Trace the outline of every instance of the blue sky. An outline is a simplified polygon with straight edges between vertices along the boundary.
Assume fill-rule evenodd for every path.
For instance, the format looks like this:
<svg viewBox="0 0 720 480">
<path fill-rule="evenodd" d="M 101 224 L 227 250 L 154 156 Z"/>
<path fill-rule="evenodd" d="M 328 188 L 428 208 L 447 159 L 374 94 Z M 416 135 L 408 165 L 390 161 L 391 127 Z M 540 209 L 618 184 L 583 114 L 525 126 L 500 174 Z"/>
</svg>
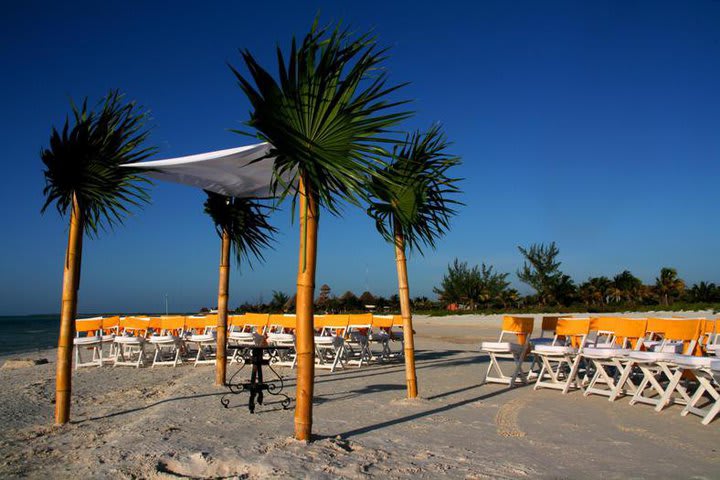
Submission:
<svg viewBox="0 0 720 480">
<path fill-rule="evenodd" d="M 465 163 L 457 171 L 464 179 L 464 207 L 436 251 L 410 257 L 411 293 L 430 296 L 452 258 L 493 264 L 525 292 L 514 273 L 522 263 L 517 245 L 557 241 L 564 271 L 580 282 L 592 275 L 612 275 L 626 268 L 650 283 L 662 266 L 674 266 L 688 283 L 720 280 L 720 224 L 717 213 L 720 143 L 720 1 L 669 2 L 303 2 L 71 2 L 18 2 L 4 8 L 0 24 L 2 166 L 0 258 L 0 315 L 59 311 L 62 265 L 68 227 L 53 210 L 41 217 L 43 178 L 39 152 L 54 125 L 60 125 L 68 111 L 68 99 L 98 98 L 115 86 L 153 111 L 153 139 L 164 158 L 248 144 L 249 140 L 227 131 L 248 118 L 249 106 L 229 72 L 227 62 L 240 66 L 238 48 L 248 48 L 264 65 L 274 65 L 274 47 L 306 32 L 317 11 L 324 23 L 341 19 L 362 32 L 374 27 L 381 44 L 392 47 L 387 65 L 391 83 L 412 82 L 399 95 L 412 100 L 416 116 L 404 124 L 405 129 L 424 128 L 439 120 Z M 219 243 L 209 219 L 202 212 L 203 193 L 179 185 L 159 184 L 152 190 L 153 203 L 127 221 L 124 227 L 85 244 L 79 311 L 161 311 L 168 294 L 171 310 L 186 311 L 216 304 Z M 348 207 L 343 218 L 325 216 L 321 219 L 317 286 L 327 282 L 338 296 L 346 290 L 393 294 L 396 284 L 392 248 L 381 240 L 363 212 Z M 232 271 L 231 304 L 270 298 L 273 289 L 292 293 L 297 265 L 297 232 L 286 209 L 273 217 L 281 232 L 264 265 Z"/>
</svg>

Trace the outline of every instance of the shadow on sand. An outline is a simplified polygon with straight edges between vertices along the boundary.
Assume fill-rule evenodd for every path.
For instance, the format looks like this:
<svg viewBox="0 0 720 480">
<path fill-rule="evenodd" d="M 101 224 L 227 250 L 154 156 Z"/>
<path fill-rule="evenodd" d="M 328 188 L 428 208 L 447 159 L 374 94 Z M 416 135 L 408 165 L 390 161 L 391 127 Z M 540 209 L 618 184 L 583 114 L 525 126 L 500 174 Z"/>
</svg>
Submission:
<svg viewBox="0 0 720 480">
<path fill-rule="evenodd" d="M 481 354 L 464 350 L 417 350 L 415 356 L 417 364 L 416 369 L 459 366 L 474 363 L 480 363 L 488 357 Z M 403 372 L 405 363 L 397 363 L 384 363 L 370 366 L 361 370 L 348 370 L 317 376 L 315 383 L 325 383 L 357 378 L 364 378 Z M 342 438 L 364 433 L 418 418 L 449 410 L 463 405 L 495 396 L 510 390 L 504 389 L 471 399 L 447 405 L 431 410 L 365 427 L 341 434 Z M 216 392 L 182 396 L 164 399 L 145 405 L 109 413 L 104 415 L 71 421 L 71 424 L 80 424 L 90 421 L 101 420 L 138 412 L 169 403 L 208 397 L 215 397 L 227 394 L 225 390 Z M 406 388 L 404 382 L 393 384 L 375 384 L 356 389 L 329 395 L 315 397 L 313 403 L 318 405 L 333 401 L 349 399 L 368 394 L 390 391 L 400 391 Z M 477 384 L 427 397 L 426 400 L 435 400 L 478 388 L 483 384 Z M 294 378 L 285 382 L 285 390 L 292 389 L 295 385 Z M 277 408 L 266 410 L 258 410 L 256 414 L 273 412 L 283 409 Z M 448 360 L 452 357 L 469 353 L 474 354 L 464 358 Z M 246 401 L 229 407 L 233 409 L 247 406 Z M 266 402 L 264 406 L 270 406 L 281 402 Z"/>
<path fill-rule="evenodd" d="M 424 411 L 355 429 L 337 435 L 344 440 L 349 438 L 396 425 L 448 411 L 466 405 L 491 398 L 521 387 L 515 387 L 511 388 L 507 387 L 489 393 Z M 448 396 L 457 393 L 479 387 L 481 385 L 477 385 L 441 394 L 428 398 L 439 398 Z"/>
</svg>

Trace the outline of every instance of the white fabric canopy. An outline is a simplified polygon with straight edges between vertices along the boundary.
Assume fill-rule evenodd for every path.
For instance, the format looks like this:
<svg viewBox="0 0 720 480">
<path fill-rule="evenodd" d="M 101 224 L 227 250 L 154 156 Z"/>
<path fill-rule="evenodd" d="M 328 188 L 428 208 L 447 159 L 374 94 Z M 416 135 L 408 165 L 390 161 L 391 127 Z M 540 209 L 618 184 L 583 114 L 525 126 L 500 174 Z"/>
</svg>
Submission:
<svg viewBox="0 0 720 480">
<path fill-rule="evenodd" d="M 123 165 L 128 167 L 152 169 L 147 175 L 158 179 L 200 188 L 229 196 L 240 197 L 271 197 L 270 186 L 272 176 L 273 158 L 268 158 L 252 163 L 256 160 L 267 156 L 270 149 L 269 142 L 247 146 L 162 160 Z"/>
</svg>

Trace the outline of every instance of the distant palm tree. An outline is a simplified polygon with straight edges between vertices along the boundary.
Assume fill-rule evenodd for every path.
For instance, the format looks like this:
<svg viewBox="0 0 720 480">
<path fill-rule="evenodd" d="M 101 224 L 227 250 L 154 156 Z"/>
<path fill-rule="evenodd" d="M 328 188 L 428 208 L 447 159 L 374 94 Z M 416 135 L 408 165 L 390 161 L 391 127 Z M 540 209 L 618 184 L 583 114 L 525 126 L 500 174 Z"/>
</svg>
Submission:
<svg viewBox="0 0 720 480">
<path fill-rule="evenodd" d="M 709 283 L 702 281 L 698 284 L 694 284 L 689 292 L 692 300 L 696 302 L 713 302 L 720 298 L 720 289 L 713 283 Z"/>
<path fill-rule="evenodd" d="M 685 285 L 684 281 L 678 278 L 676 269 L 666 267 L 661 269 L 660 276 L 656 278 L 655 288 L 660 300 L 661 305 L 668 306 L 671 298 L 681 295 L 685 289 Z"/>
<path fill-rule="evenodd" d="M 226 340 L 228 305 L 230 250 L 234 251 L 236 261 L 239 267 L 244 259 L 250 262 L 252 256 L 261 261 L 264 260 L 262 250 L 270 246 L 276 229 L 269 223 L 267 207 L 252 199 L 230 197 L 206 190 L 207 198 L 204 204 L 204 211 L 212 218 L 217 232 L 221 239 L 221 252 L 219 274 L 218 301 L 218 313 L 215 385 L 225 385 L 226 377 Z"/>
<path fill-rule="evenodd" d="M 274 311 L 279 312 L 283 312 L 285 308 L 285 304 L 291 299 L 288 295 L 281 291 L 277 291 L 273 290 L 272 297 L 270 304 L 270 308 Z"/>
<path fill-rule="evenodd" d="M 97 236 L 101 230 L 111 229 L 123 222 L 124 217 L 130 213 L 130 208 L 145 204 L 150 198 L 145 188 L 150 182 L 139 175 L 139 170 L 119 165 L 142 161 L 154 153 L 155 147 L 145 145 L 149 132 L 145 128 L 147 113 L 133 102 L 125 103 L 119 91 L 111 91 L 98 105 L 99 111 L 88 111 L 86 99 L 80 108 L 72 104 L 73 125 L 67 118 L 61 133 L 53 128 L 49 146 L 41 151 L 46 185 L 44 189 L 45 201 L 41 211 L 45 212 L 52 203 L 62 217 L 70 215 L 70 228 L 64 268 L 62 302 L 56 373 L 55 424 L 63 424 L 69 421 L 71 390 L 71 368 L 75 318 L 77 313 L 77 294 L 80 276 L 83 235 Z"/>
<path fill-rule="evenodd" d="M 622 293 L 620 294 L 621 300 L 628 302 L 634 302 L 640 300 L 642 295 L 643 285 L 641 280 L 633 275 L 630 271 L 626 270 L 616 275 L 613 279 L 613 285 Z"/>
<path fill-rule="evenodd" d="M 437 239 L 449 229 L 449 219 L 456 213 L 453 207 L 459 203 L 447 196 L 460 192 L 457 186 L 458 179 L 447 176 L 449 169 L 460 163 L 460 159 L 447 153 L 448 144 L 439 126 L 434 125 L 426 133 L 416 132 L 408 136 L 403 144 L 393 152 L 391 163 L 369 178 L 368 189 L 371 202 L 367 212 L 375 221 L 377 230 L 385 239 L 394 244 L 398 278 L 398 285 L 403 326 L 407 390 L 409 399 L 417 397 L 417 381 L 414 358 L 414 342 L 405 248 L 416 249 L 422 254 L 421 246 L 435 247 Z"/>
<path fill-rule="evenodd" d="M 249 74 L 248 78 L 231 67 L 252 108 L 249 126 L 256 130 L 258 137 L 272 145 L 269 155 L 275 158 L 273 189 L 280 201 L 292 195 L 294 205 L 299 199 L 300 243 L 296 306 L 297 316 L 297 389 L 295 419 L 295 438 L 308 441 L 311 437 L 314 358 L 313 309 L 318 219 L 321 206 L 334 214 L 340 214 L 339 201 L 359 203 L 358 197 L 364 194 L 364 178 L 385 151 L 379 146 L 390 141 L 385 135 L 388 128 L 408 117 L 409 113 L 400 113 L 387 110 L 403 103 L 390 101 L 388 96 L 399 87 L 386 87 L 386 74 L 380 69 L 386 50 L 378 50 L 374 38 L 366 34 L 354 38 L 347 30 L 318 28 L 317 19 L 299 46 L 293 38 L 287 62 L 281 50 L 277 49 L 278 71 L 277 80 L 247 51 L 241 52 Z"/>
</svg>

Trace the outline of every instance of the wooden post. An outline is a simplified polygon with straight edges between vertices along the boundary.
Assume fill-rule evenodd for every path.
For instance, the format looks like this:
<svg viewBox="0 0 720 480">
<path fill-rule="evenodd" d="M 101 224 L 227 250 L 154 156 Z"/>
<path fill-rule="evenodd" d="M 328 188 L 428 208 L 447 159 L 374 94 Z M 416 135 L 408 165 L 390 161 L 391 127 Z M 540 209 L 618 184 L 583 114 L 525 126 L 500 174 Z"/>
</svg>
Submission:
<svg viewBox="0 0 720 480">
<path fill-rule="evenodd" d="M 58 343 L 56 375 L 55 424 L 60 425 L 68 423 L 70 416 L 73 340 L 75 333 L 75 319 L 77 311 L 77 293 L 79 286 L 80 262 L 83 237 L 83 219 L 77 198 L 74 194 L 71 212 L 68 241 L 64 266 L 60 329 Z"/>
<path fill-rule="evenodd" d="M 413 398 L 417 397 L 417 380 L 415 367 L 414 348 L 414 337 L 413 332 L 409 290 L 404 237 L 398 221 L 394 217 L 395 251 L 398 279 L 398 283 L 401 314 L 403 322 L 404 351 L 406 380 L 407 386 L 407 394 L 408 398 Z"/>
<path fill-rule="evenodd" d="M 226 382 L 226 341 L 228 313 L 229 268 L 231 244 L 228 230 L 223 228 L 221 240 L 221 254 L 219 270 L 218 305 L 218 315 L 216 335 L 216 354 L 215 385 L 220 386 L 224 386 Z"/>
<path fill-rule="evenodd" d="M 314 373 L 315 361 L 313 316 L 314 288 L 316 265 L 318 220 L 318 213 L 316 200 L 312 191 L 307 185 L 305 177 L 301 175 L 299 183 L 299 199 L 300 239 L 296 305 L 296 319 L 297 384 L 295 416 L 295 439 L 305 441 L 310 441 L 312 430 L 312 408 L 314 384 Z"/>
</svg>

